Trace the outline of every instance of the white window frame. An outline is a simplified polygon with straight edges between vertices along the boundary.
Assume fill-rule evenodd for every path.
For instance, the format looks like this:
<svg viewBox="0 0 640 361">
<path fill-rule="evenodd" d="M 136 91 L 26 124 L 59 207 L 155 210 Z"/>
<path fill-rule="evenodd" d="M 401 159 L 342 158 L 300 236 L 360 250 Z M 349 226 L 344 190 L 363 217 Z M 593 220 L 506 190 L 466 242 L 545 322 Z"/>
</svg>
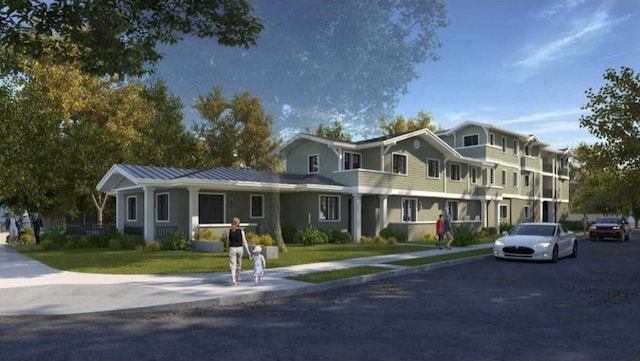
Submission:
<svg viewBox="0 0 640 361">
<path fill-rule="evenodd" d="M 489 185 L 495 185 L 495 170 L 494 168 L 490 168 L 489 177 Z"/>
<path fill-rule="evenodd" d="M 358 169 L 362 167 L 362 154 L 360 153 L 348 151 L 344 151 L 343 154 L 343 170 Z M 354 159 L 356 155 L 357 156 L 359 160 L 357 166 L 356 168 Z"/>
<path fill-rule="evenodd" d="M 401 198 L 401 215 L 403 223 L 413 222 L 417 222 L 418 211 L 417 209 L 418 203 L 417 198 Z M 413 207 L 408 208 L 404 205 L 411 205 L 412 203 Z M 411 210 L 409 215 L 407 216 L 407 209 Z M 410 217 L 409 220 L 407 217 Z"/>
<path fill-rule="evenodd" d="M 500 204 L 499 209 L 499 217 L 502 221 L 504 219 L 508 220 L 509 218 L 509 208 L 508 204 Z M 504 210 L 505 215 L 503 218 L 503 208 Z"/>
<path fill-rule="evenodd" d="M 319 159 L 319 154 L 310 154 L 309 156 L 308 154 L 307 173 L 310 174 L 314 174 L 319 172 L 320 165 L 319 164 L 320 160 Z M 315 162 L 312 161 L 315 159 Z"/>
<path fill-rule="evenodd" d="M 265 214 L 265 199 L 264 195 L 260 194 L 250 194 L 249 200 L 250 218 L 253 219 L 263 219 Z M 261 209 L 259 210 L 260 214 L 258 215 L 254 215 L 253 199 L 255 198 L 260 198 L 261 200 Z"/>
<path fill-rule="evenodd" d="M 439 179 L 440 177 L 440 163 L 439 159 L 427 158 L 427 178 L 432 179 Z M 435 176 L 431 176 L 431 167 L 433 161 L 436 168 L 437 167 L 435 171 Z"/>
<path fill-rule="evenodd" d="M 477 184 L 478 173 L 478 169 L 475 167 L 471 167 L 470 170 L 470 180 L 471 184 Z"/>
<path fill-rule="evenodd" d="M 392 171 L 394 174 L 398 174 L 407 175 L 408 173 L 408 158 L 406 154 L 400 153 L 392 153 Z M 396 171 L 396 160 L 397 156 L 399 158 L 401 157 L 403 160 L 402 170 L 401 168 L 400 171 Z"/>
<path fill-rule="evenodd" d="M 318 200 L 318 214 L 319 222 L 340 222 L 341 214 L 341 197 L 337 195 L 324 194 L 320 194 Z M 329 214 L 324 214 L 322 210 L 323 198 L 330 199 L 336 199 L 335 208 L 336 218 L 328 218 Z M 326 213 L 332 213 L 328 208 Z"/>
<path fill-rule="evenodd" d="M 155 213 L 155 221 L 158 223 L 169 223 L 170 221 L 170 209 L 171 211 L 170 202 L 170 193 L 168 192 L 162 192 L 160 193 L 156 193 L 155 196 L 155 202 L 156 206 Z M 159 198 L 166 196 L 166 219 L 160 219 L 160 205 Z"/>
<path fill-rule="evenodd" d="M 471 147 L 479 145 L 479 134 L 471 134 L 463 136 L 463 147 Z M 475 143 L 473 144 L 468 144 L 467 146 L 467 139 L 470 138 L 474 138 L 475 136 Z"/>
<path fill-rule="evenodd" d="M 524 174 L 524 185 L 526 188 L 530 188 L 530 175 L 528 174 Z"/>
<path fill-rule="evenodd" d="M 525 205 L 523 208 L 523 220 L 526 221 L 530 221 L 531 217 L 531 210 L 530 212 L 531 207 L 529 205 Z"/>
<path fill-rule="evenodd" d="M 518 186 L 518 182 L 519 184 L 518 180 L 519 176 L 518 172 L 514 171 L 513 174 L 513 187 L 517 188 Z"/>
<path fill-rule="evenodd" d="M 450 163 L 450 173 L 449 177 L 451 181 L 460 182 L 462 177 L 461 176 L 461 165 L 456 163 Z M 454 172 L 454 167 L 457 168 L 457 178 L 453 178 L 456 176 L 456 172 Z"/>
<path fill-rule="evenodd" d="M 450 216 L 451 221 L 457 221 L 459 218 L 459 202 L 457 201 L 449 200 L 446 202 L 445 213 Z"/>
<path fill-rule="evenodd" d="M 126 212 L 127 216 L 127 222 L 137 222 L 137 212 L 138 214 L 137 206 L 138 202 L 137 201 L 137 196 L 133 195 L 135 196 L 127 196 L 127 203 L 126 201 L 127 208 Z M 133 214 L 133 218 L 130 217 L 132 209 L 131 208 L 130 200 L 134 200 Z"/>
</svg>

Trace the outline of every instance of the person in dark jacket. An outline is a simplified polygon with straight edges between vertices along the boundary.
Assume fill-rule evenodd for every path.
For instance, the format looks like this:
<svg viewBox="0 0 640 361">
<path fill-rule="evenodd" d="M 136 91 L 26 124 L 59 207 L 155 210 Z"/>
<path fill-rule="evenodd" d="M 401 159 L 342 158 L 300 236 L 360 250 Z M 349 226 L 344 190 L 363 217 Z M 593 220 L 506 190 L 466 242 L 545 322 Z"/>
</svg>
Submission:
<svg viewBox="0 0 640 361">
<path fill-rule="evenodd" d="M 40 244 L 40 233 L 43 228 L 43 222 L 39 214 L 40 213 L 34 213 L 34 218 L 32 221 L 32 225 L 34 232 L 36 244 Z"/>
<path fill-rule="evenodd" d="M 232 285 L 236 285 L 241 279 L 242 258 L 245 248 L 249 258 L 251 254 L 249 250 L 244 230 L 240 228 L 240 218 L 234 217 L 231 224 L 231 228 L 229 229 L 226 244 L 229 255 L 229 265 L 232 278 Z"/>
</svg>

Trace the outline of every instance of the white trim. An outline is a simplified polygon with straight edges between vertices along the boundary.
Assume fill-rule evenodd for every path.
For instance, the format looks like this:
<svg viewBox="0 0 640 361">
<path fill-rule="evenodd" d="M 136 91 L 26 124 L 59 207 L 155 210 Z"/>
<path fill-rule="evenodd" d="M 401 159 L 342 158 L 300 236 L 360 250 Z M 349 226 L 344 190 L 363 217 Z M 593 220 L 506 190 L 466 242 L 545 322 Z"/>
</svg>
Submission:
<svg viewBox="0 0 640 361">
<path fill-rule="evenodd" d="M 427 179 L 440 179 L 440 171 L 441 173 L 440 161 L 439 159 L 431 158 L 427 158 L 426 169 L 427 167 Z M 438 168 L 435 177 L 430 175 L 430 166 L 429 162 L 431 161 L 435 161 Z"/>
<path fill-rule="evenodd" d="M 391 162 L 391 173 L 395 174 L 408 175 L 408 158 L 407 154 L 402 153 L 398 152 L 392 152 L 391 157 L 392 157 Z M 404 158 L 404 172 L 395 172 L 395 157 L 396 155 L 400 156 Z"/>
<path fill-rule="evenodd" d="M 450 169 L 449 180 L 453 182 L 461 182 L 463 177 L 462 176 L 462 168 L 461 164 L 451 162 L 449 165 Z M 453 168 L 455 166 L 459 167 L 458 168 L 458 179 L 453 179 L 453 173 L 454 175 Z"/>
<path fill-rule="evenodd" d="M 463 135 L 463 138 L 462 147 L 469 147 L 476 146 L 480 145 L 480 137 L 479 133 L 473 133 L 471 134 Z M 466 139 L 469 137 L 476 137 L 477 143 L 468 145 L 466 145 Z"/>
<path fill-rule="evenodd" d="M 401 215 L 401 219 L 402 223 L 413 223 L 418 221 L 418 199 L 414 197 L 401 197 L 400 205 Z M 415 219 L 411 220 L 405 220 L 405 209 L 404 205 L 405 201 L 412 201 L 414 204 L 414 209 Z"/>
<path fill-rule="evenodd" d="M 129 222 L 137 222 L 137 211 L 138 213 L 137 206 L 137 195 L 132 195 L 134 196 L 127 196 L 126 199 L 126 221 Z M 133 199 L 135 200 L 135 204 L 134 215 L 135 218 L 129 218 L 130 212 L 129 203 L 129 199 Z"/>
<path fill-rule="evenodd" d="M 306 167 L 307 171 L 307 174 L 316 174 L 319 172 L 320 166 L 320 158 L 319 154 L 315 153 L 317 154 L 309 154 L 307 157 L 307 163 Z M 311 170 L 312 165 L 311 160 L 314 157 L 318 158 L 317 159 L 316 170 L 314 171 Z"/>
<path fill-rule="evenodd" d="M 158 223 L 169 223 L 170 221 L 171 206 L 170 205 L 170 192 L 157 192 L 159 193 L 155 193 L 155 198 L 154 196 L 155 202 L 155 222 Z M 158 218 L 159 214 L 159 204 L 158 199 L 160 196 L 164 196 L 165 194 L 167 198 L 167 219 L 165 220 L 161 220 Z"/>
<path fill-rule="evenodd" d="M 319 194 L 318 197 L 318 221 L 321 222 L 340 222 L 341 220 L 341 198 L 343 198 L 339 195 L 331 194 Z M 323 197 L 330 198 L 337 198 L 337 219 L 322 219 L 322 211 L 321 206 Z"/>
</svg>

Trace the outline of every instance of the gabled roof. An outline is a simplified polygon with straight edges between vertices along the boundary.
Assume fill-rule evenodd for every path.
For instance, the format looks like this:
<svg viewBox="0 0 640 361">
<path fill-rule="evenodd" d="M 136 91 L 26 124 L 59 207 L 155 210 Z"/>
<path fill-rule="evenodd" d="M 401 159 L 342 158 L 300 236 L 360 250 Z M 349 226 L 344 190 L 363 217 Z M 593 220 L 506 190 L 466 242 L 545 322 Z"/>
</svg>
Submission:
<svg viewBox="0 0 640 361">
<path fill-rule="evenodd" d="M 146 186 L 179 187 L 191 186 L 195 187 L 225 189 L 242 187 L 253 188 L 260 187 L 264 189 L 306 189 L 322 187 L 326 189 L 333 187 L 341 188 L 343 185 L 323 176 L 315 174 L 290 174 L 230 168 L 213 168 L 205 170 L 201 170 L 121 164 L 114 164 L 97 185 L 97 189 L 104 192 L 111 192 L 117 189 L 138 188 Z"/>
<path fill-rule="evenodd" d="M 542 142 L 534 135 L 530 134 L 526 134 L 518 132 L 498 126 L 490 124 L 473 121 L 465 121 L 454 127 L 444 131 L 438 133 L 438 135 L 453 135 L 462 130 L 470 126 L 475 126 L 480 127 L 485 129 L 494 130 L 501 133 L 511 135 L 523 141 L 528 142 L 532 142 L 540 145 L 544 147 L 549 146 Z"/>
</svg>

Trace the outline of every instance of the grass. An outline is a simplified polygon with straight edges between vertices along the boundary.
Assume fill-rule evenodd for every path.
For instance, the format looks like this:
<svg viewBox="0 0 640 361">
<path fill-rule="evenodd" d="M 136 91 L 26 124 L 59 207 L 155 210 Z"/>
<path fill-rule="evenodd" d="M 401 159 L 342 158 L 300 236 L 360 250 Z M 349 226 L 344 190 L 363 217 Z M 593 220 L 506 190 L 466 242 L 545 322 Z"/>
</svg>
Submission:
<svg viewBox="0 0 640 361">
<path fill-rule="evenodd" d="M 418 258 L 395 261 L 387 263 L 387 264 L 403 266 L 416 266 L 446 261 L 455 259 L 471 257 L 492 254 L 493 250 L 492 248 L 486 248 L 454 253 L 448 253 L 436 256 Z"/>
<path fill-rule="evenodd" d="M 183 274 L 227 272 L 229 268 L 228 263 L 228 257 L 226 253 L 214 253 L 187 251 L 140 251 L 96 249 L 50 250 L 45 251 L 26 246 L 21 246 L 17 249 L 25 255 L 56 269 L 76 272 L 110 274 Z M 267 268 L 273 268 L 320 262 L 411 252 L 433 249 L 435 245 L 431 242 L 410 242 L 396 245 L 330 244 L 306 247 L 299 244 L 287 244 L 288 252 L 280 252 L 278 258 L 267 260 Z M 247 269 L 251 269 L 251 263 L 246 257 L 242 265 Z M 485 243 L 492 240 L 481 240 Z M 449 255 L 455 258 L 454 253 Z M 437 256 L 430 259 L 443 256 Z"/>
<path fill-rule="evenodd" d="M 356 267 L 329 271 L 317 272 L 293 277 L 289 277 L 289 279 L 312 283 L 321 283 L 341 279 L 369 274 L 373 274 L 382 272 L 389 271 L 389 268 L 370 266 L 360 266 Z"/>
</svg>

